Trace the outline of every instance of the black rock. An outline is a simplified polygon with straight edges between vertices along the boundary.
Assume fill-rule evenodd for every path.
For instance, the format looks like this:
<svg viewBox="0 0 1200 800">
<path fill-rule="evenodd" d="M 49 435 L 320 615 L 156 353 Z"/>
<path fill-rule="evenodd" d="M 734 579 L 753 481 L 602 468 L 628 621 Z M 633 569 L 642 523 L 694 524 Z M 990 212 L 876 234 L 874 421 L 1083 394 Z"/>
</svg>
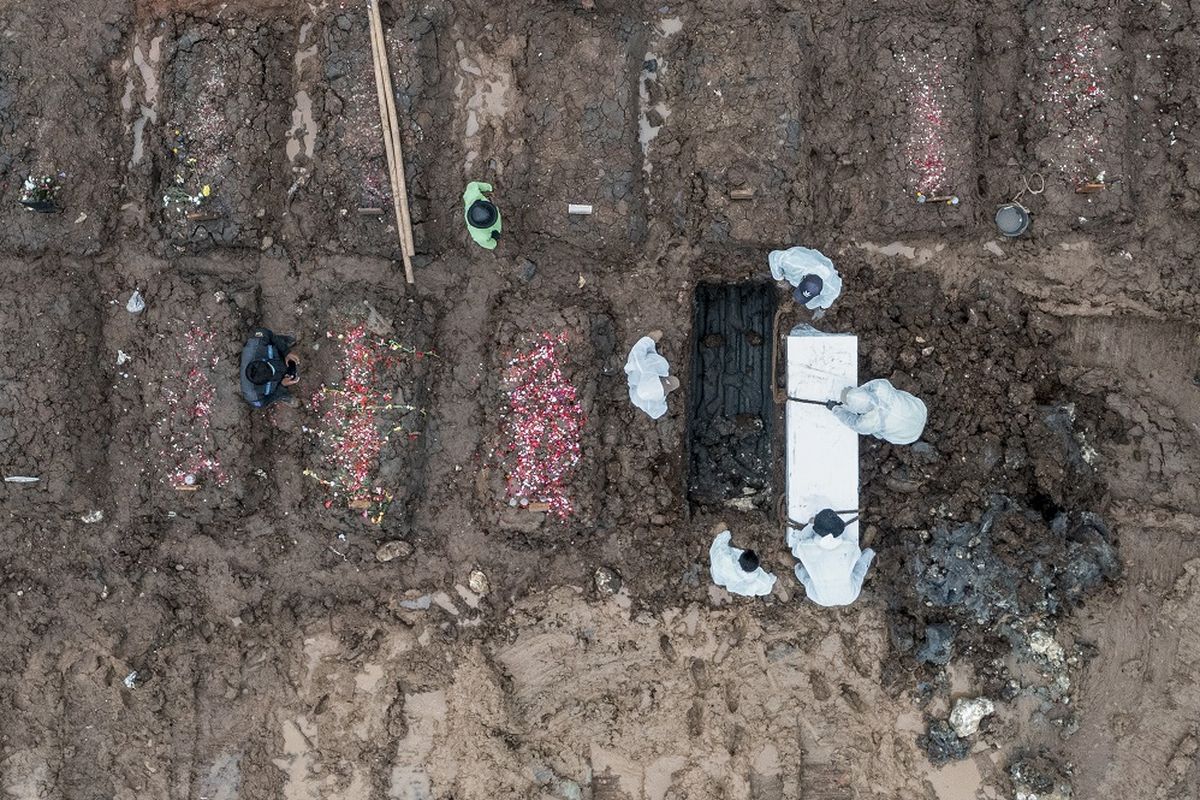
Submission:
<svg viewBox="0 0 1200 800">
<path fill-rule="evenodd" d="M 970 744 L 957 736 L 945 720 L 936 720 L 930 723 L 927 733 L 918 738 L 918 744 L 928 755 L 932 763 L 936 765 L 944 764 L 950 761 L 965 759 L 970 753 Z"/>
<path fill-rule="evenodd" d="M 918 660 L 922 662 L 937 665 L 945 665 L 949 662 L 953 654 L 953 645 L 956 633 L 952 625 L 946 624 L 936 624 L 926 626 L 921 644 L 916 653 Z"/>
</svg>

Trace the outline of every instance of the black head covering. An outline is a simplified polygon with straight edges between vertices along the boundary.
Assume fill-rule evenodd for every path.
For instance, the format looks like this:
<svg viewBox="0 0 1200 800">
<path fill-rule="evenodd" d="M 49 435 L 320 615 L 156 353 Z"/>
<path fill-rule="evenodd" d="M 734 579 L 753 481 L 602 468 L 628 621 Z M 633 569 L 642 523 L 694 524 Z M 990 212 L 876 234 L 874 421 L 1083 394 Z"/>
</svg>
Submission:
<svg viewBox="0 0 1200 800">
<path fill-rule="evenodd" d="M 823 280 L 818 276 L 814 274 L 809 274 L 804 277 L 794 291 L 793 296 L 796 301 L 802 303 L 806 303 L 819 295 L 823 288 Z"/>
<path fill-rule="evenodd" d="M 823 509 L 816 516 L 814 520 L 814 529 L 817 534 L 821 536 L 830 535 L 836 537 L 841 535 L 845 531 L 846 524 L 836 512 L 830 509 Z"/>
<path fill-rule="evenodd" d="M 467 214 L 468 221 L 473 227 L 482 228 L 487 228 L 492 226 L 496 221 L 498 217 L 498 212 L 495 205 L 489 201 L 476 199 L 469 208 Z"/>
</svg>

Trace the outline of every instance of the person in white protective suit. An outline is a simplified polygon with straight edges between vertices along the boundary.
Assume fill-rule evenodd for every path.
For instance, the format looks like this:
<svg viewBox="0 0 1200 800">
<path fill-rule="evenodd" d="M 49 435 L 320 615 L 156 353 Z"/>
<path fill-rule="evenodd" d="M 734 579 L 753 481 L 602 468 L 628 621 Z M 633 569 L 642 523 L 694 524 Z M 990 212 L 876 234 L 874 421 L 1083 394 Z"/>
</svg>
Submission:
<svg viewBox="0 0 1200 800">
<path fill-rule="evenodd" d="M 793 296 L 796 301 L 812 311 L 828 309 L 842 292 L 842 279 L 831 261 L 817 250 L 798 246 L 783 250 L 772 251 L 767 258 L 774 280 L 785 280 L 795 288 Z"/>
<path fill-rule="evenodd" d="M 912 444 L 920 437 L 927 420 L 928 412 L 925 403 L 910 393 L 897 389 L 887 379 L 874 379 L 856 388 L 848 388 L 843 391 L 840 405 L 833 407 L 832 411 L 838 419 L 860 435 L 872 435 L 896 445 Z"/>
<path fill-rule="evenodd" d="M 852 604 L 858 597 L 866 574 L 875 556 L 872 549 L 861 550 L 856 536 L 846 533 L 846 524 L 836 512 L 826 508 L 817 514 L 813 520 L 799 531 L 789 527 L 788 544 L 794 556 L 801 562 L 795 566 L 795 576 L 803 584 L 807 598 L 822 606 L 840 606 Z"/>
<path fill-rule="evenodd" d="M 678 378 L 669 375 L 669 365 L 666 359 L 656 351 L 656 344 L 663 334 L 659 330 L 638 340 L 630 351 L 625 366 L 631 402 L 655 420 L 663 416 L 667 410 L 666 395 L 680 386 Z"/>
<path fill-rule="evenodd" d="M 777 580 L 775 576 L 761 568 L 759 558 L 753 550 L 741 550 L 730 545 L 731 535 L 730 530 L 723 530 L 714 540 L 710 548 L 710 558 L 711 572 L 714 583 L 732 593 L 744 596 L 764 596 L 770 594 Z"/>
</svg>

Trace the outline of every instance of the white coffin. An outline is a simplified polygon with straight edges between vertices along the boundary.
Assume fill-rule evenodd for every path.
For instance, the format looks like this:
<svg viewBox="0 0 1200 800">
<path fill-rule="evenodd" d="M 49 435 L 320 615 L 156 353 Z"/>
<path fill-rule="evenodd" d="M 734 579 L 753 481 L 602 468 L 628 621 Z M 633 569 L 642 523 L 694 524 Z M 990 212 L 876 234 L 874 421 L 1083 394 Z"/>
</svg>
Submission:
<svg viewBox="0 0 1200 800">
<path fill-rule="evenodd" d="M 830 410 L 822 406 L 788 399 L 786 411 L 786 464 L 788 531 L 788 541 L 824 507 L 839 511 L 844 520 L 856 519 L 859 500 L 858 435 L 836 419 Z M 787 337 L 787 389 L 789 398 L 823 401 L 840 398 L 843 389 L 857 385 L 857 336 L 845 334 L 825 334 L 805 324 L 793 329 Z M 845 535 L 859 541 L 859 525 L 857 519 L 846 527 Z"/>
</svg>

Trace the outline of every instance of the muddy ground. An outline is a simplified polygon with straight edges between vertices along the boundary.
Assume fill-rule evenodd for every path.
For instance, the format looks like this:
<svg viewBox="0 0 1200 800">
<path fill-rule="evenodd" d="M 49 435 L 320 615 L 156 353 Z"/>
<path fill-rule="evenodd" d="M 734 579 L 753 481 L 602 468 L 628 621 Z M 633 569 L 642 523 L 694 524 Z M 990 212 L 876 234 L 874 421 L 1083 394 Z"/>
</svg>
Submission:
<svg viewBox="0 0 1200 800">
<path fill-rule="evenodd" d="M 363 7 L 354 2 L 31 1 L 0 3 L 0 472 L 39 481 L 0 483 L 0 799 L 117 798 L 590 798 L 600 800 L 1095 797 L 1193 798 L 1200 788 L 1200 282 L 1198 278 L 1200 21 L 1186 4 L 904 2 L 387 2 L 382 4 L 413 210 L 417 285 L 403 283 Z M 863 536 L 879 555 L 855 606 L 822 610 L 803 599 L 781 533 L 783 405 L 749 406 L 731 422 L 705 392 L 698 287 L 743 283 L 748 297 L 776 292 L 778 319 L 754 319 L 739 352 L 765 377 L 776 332 L 809 320 L 769 278 L 766 253 L 795 243 L 819 248 L 838 264 L 846 291 L 818 326 L 859 335 L 860 376 L 889 378 L 929 404 L 929 426 L 916 446 L 860 442 Z M 550 336 L 561 341 L 553 386 L 580 421 L 557 494 L 514 495 L 512 361 Z M 303 377 L 295 405 L 251 412 L 236 387 L 239 347 L 257 324 L 296 336 Z M 711 586 L 705 552 L 722 521 L 780 578 L 774 595 L 752 603 Z M 631 344 L 653 329 L 683 387 L 657 422 L 631 407 L 621 366 Z M 493 182 L 505 233 L 494 253 L 471 245 L 461 222 L 461 191 L 468 179 Z M 59 214 L 31 214 L 17 204 L 25 177 L 45 174 L 60 181 Z M 1018 196 L 1034 215 L 1029 236 L 1003 241 L 990 222 L 997 206 Z M 978 696 L 995 704 L 978 733 L 959 737 L 945 723 L 956 700 Z M 917 203 L 916 192 L 957 195 L 959 203 Z M 695 481 L 696 464 L 715 464 L 720 480 Z M 593 204 L 591 217 L 567 216 L 567 203 Z M 146 310 L 125 310 L 136 289 Z"/>
</svg>

